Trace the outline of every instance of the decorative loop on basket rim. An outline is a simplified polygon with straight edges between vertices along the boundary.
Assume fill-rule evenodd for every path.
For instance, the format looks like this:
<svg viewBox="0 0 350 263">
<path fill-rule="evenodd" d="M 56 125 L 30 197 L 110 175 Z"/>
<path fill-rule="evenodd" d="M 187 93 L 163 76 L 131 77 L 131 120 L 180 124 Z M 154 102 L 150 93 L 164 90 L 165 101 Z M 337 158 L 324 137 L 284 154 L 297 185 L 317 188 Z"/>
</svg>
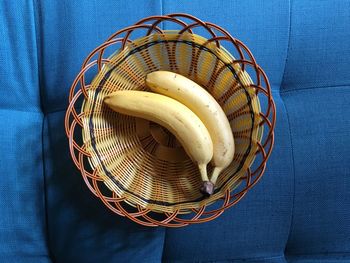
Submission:
<svg viewBox="0 0 350 263">
<path fill-rule="evenodd" d="M 153 32 L 155 27 L 159 24 L 164 21 L 169 21 L 169 20 L 185 27 L 188 25 L 186 23 L 174 17 L 168 16 L 164 15 L 166 16 L 154 16 L 143 19 L 142 19 L 135 24 L 137 25 L 154 20 L 156 21 L 151 24 L 151 28 L 147 31 L 146 35 L 150 35 Z M 193 33 L 192 30 L 189 30 L 190 33 Z"/>
<path fill-rule="evenodd" d="M 87 57 L 84 61 L 82 65 L 82 69 L 86 67 L 89 63 L 92 63 L 90 61 L 95 54 L 99 52 L 103 51 L 108 47 L 113 45 L 119 42 L 123 41 L 123 38 L 115 38 L 117 39 L 113 39 L 106 41 L 102 44 L 94 49 Z M 106 63 L 110 61 L 107 59 L 102 59 L 102 53 L 100 57 L 99 55 L 96 63 L 95 61 L 95 65 L 97 62 L 98 67 L 98 71 L 100 71 L 102 67 L 102 63 Z M 81 84 L 83 88 L 85 85 L 85 83 L 84 74 L 81 79 Z"/>
</svg>

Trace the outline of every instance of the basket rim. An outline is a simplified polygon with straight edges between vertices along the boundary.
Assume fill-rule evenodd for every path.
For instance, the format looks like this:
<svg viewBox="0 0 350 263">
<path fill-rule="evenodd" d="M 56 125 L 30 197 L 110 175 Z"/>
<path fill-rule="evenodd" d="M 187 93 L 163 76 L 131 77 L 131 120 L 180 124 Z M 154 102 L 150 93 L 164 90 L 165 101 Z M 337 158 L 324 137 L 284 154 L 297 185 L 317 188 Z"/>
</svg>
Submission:
<svg viewBox="0 0 350 263">
<path fill-rule="evenodd" d="M 122 29 L 113 34 L 102 44 L 94 49 L 87 57 L 83 63 L 81 70 L 77 75 L 71 86 L 69 97 L 69 104 L 67 108 L 65 119 L 65 128 L 69 143 L 70 152 L 74 163 L 81 172 L 84 180 L 90 190 L 95 196 L 99 197 L 104 204 L 115 213 L 127 217 L 137 223 L 147 226 L 157 226 L 180 227 L 195 223 L 207 222 L 216 218 L 224 212 L 224 210 L 238 203 L 253 186 L 258 182 L 265 171 L 267 161 L 271 154 L 274 143 L 274 131 L 276 120 L 276 109 L 268 79 L 264 71 L 256 62 L 254 57 L 246 45 L 238 39 L 234 38 L 224 29 L 219 26 L 209 22 L 204 22 L 192 15 L 179 13 L 165 15 L 148 17 L 143 19 L 133 25 Z M 80 146 L 75 139 L 75 129 L 81 129 L 83 126 L 82 119 L 84 114 L 80 113 L 78 114 L 75 108 L 75 104 L 82 98 L 87 98 L 90 85 L 85 83 L 85 73 L 91 68 L 97 65 L 99 71 L 109 60 L 102 57 L 106 48 L 117 43 L 121 43 L 123 49 L 130 40 L 129 39 L 131 32 L 141 29 L 148 29 L 147 35 L 154 31 L 163 32 L 157 25 L 163 21 L 168 21 L 180 23 L 183 18 L 192 21 L 192 23 L 182 23 L 183 28 L 181 32 L 188 32 L 197 27 L 204 27 L 213 37 L 209 40 L 219 46 L 221 41 L 227 41 L 231 42 L 239 53 L 239 58 L 235 60 L 235 64 L 239 64 L 243 70 L 247 66 L 253 67 L 257 75 L 257 82 L 252 84 L 261 95 L 267 97 L 267 107 L 265 111 L 260 113 L 262 120 L 260 125 L 267 128 L 268 132 L 262 142 L 258 144 L 259 148 L 258 154 L 262 156 L 260 164 L 254 171 L 248 170 L 247 176 L 242 177 L 241 180 L 246 181 L 246 186 L 237 193 L 233 192 L 225 192 L 224 202 L 220 208 L 211 210 L 204 206 L 199 209 L 192 209 L 195 214 L 191 219 L 182 219 L 177 216 L 178 210 L 171 213 L 162 212 L 166 218 L 161 220 L 156 218 L 149 214 L 150 210 L 146 208 L 137 207 L 138 212 L 132 213 L 123 209 L 119 204 L 125 201 L 121 198 L 112 193 L 111 198 L 100 192 L 98 184 L 101 183 L 101 179 L 96 176 L 96 170 L 89 172 L 83 161 L 84 158 L 89 158 L 90 154 L 86 151 L 86 147 L 84 144 Z M 97 53 L 98 59 L 92 60 Z M 122 38 L 120 36 L 125 33 Z M 79 89 L 76 88 L 80 85 Z"/>
</svg>

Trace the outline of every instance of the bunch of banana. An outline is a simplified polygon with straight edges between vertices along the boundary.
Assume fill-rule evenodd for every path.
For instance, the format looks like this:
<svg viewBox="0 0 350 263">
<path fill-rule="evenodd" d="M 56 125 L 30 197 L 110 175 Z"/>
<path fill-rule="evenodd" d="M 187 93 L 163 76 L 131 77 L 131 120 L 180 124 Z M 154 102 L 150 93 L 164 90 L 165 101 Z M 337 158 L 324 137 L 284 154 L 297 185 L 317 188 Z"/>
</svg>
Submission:
<svg viewBox="0 0 350 263">
<path fill-rule="evenodd" d="M 213 193 L 215 184 L 218 177 L 222 170 L 229 166 L 233 159 L 234 153 L 234 140 L 229 122 L 225 114 L 220 106 L 216 101 L 207 91 L 191 80 L 181 75 L 172 72 L 164 71 L 156 71 L 147 75 L 146 80 L 146 84 L 150 89 L 156 93 L 141 91 L 119 91 L 112 93 L 105 97 L 104 102 L 112 109 L 120 113 L 136 117 L 140 117 L 157 123 L 165 127 L 176 137 L 192 160 L 192 161 L 198 165 L 203 184 L 200 190 L 203 194 L 210 195 Z M 214 167 L 213 172 L 209 181 L 206 166 L 211 160 Z"/>
</svg>

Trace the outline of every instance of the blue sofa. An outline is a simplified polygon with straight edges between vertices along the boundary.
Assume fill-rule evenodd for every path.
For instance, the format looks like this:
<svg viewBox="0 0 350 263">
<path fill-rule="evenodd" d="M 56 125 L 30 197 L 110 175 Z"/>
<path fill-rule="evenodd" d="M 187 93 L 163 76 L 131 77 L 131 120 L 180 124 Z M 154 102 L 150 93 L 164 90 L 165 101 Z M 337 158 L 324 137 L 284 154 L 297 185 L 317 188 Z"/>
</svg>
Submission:
<svg viewBox="0 0 350 263">
<path fill-rule="evenodd" d="M 350 1 L 285 0 L 257 1 L 144 0 L 140 1 L 19 0 L 15 1 L 1 1 L 0 8 L 0 145 L 0 262 L 192 262 L 268 262 L 315 263 L 350 262 L 350 29 Z M 63 122 L 68 100 L 69 88 L 85 57 L 115 31 L 132 24 L 146 16 L 175 12 L 185 12 L 220 25 L 247 44 L 269 77 L 277 108 L 276 141 L 266 172 L 260 182 L 235 206 L 212 222 L 176 229 L 143 227 L 112 213 L 87 188 L 70 157 Z"/>
</svg>

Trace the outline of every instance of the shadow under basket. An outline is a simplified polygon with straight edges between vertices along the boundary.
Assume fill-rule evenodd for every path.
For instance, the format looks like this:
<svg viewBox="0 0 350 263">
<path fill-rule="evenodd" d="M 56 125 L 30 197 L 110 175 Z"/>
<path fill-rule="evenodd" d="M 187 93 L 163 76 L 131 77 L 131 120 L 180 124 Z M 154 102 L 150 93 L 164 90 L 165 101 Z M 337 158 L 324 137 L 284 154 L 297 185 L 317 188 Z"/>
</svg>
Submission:
<svg viewBox="0 0 350 263">
<path fill-rule="evenodd" d="M 159 226 L 180 227 L 195 223 L 207 222 L 221 215 L 225 210 L 238 202 L 257 182 L 264 172 L 274 141 L 275 107 L 267 77 L 247 47 L 219 26 L 199 19 L 187 14 L 168 14 L 170 15 L 149 17 L 114 34 L 88 56 L 72 85 L 69 96 L 69 103 L 65 120 L 65 126 L 73 161 L 80 171 L 89 189 L 112 211 L 145 226 Z M 213 195 L 206 197 L 199 191 L 202 182 L 197 165 L 192 162 L 174 136 L 161 126 L 143 119 L 126 116 L 110 110 L 103 102 L 105 96 L 117 90 L 144 90 L 149 91 L 145 85 L 145 78 L 148 73 L 158 70 L 165 70 L 178 73 L 194 81 L 207 90 L 222 107 L 230 123 L 235 143 L 235 153 L 233 161 L 220 175 Z M 161 30 L 158 25 L 163 21 L 175 24 L 182 29 L 172 30 Z M 223 47 L 222 42 L 229 43 L 235 50 L 239 57 L 235 58 Z M 212 37 L 206 38 L 193 32 L 195 28 L 205 30 Z M 131 34 L 137 31 L 144 32 L 143 36 L 131 40 Z M 93 78 L 88 79 L 88 72 L 94 71 Z M 112 55 L 103 58 L 108 49 Z M 208 175 L 214 167 L 208 164 Z"/>
</svg>

